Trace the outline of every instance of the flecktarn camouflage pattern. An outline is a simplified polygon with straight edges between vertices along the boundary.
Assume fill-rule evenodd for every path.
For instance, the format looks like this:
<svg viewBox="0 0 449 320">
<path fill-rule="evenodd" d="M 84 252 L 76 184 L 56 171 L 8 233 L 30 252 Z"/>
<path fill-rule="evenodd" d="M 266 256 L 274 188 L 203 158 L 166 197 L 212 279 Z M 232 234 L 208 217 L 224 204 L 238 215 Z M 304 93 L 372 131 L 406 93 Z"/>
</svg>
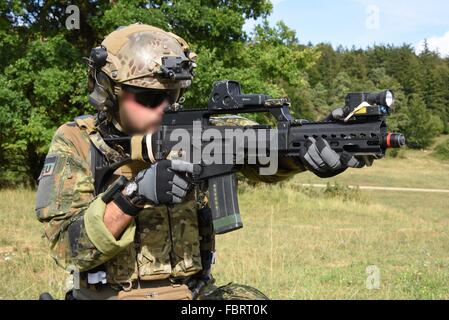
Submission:
<svg viewBox="0 0 449 320">
<path fill-rule="evenodd" d="M 101 200 L 102 194 L 96 194 L 94 186 L 93 162 L 98 151 L 110 163 L 119 162 L 127 156 L 122 149 L 106 144 L 99 127 L 99 118 L 92 116 L 84 116 L 61 126 L 54 135 L 39 181 L 36 202 L 36 214 L 39 221 L 43 223 L 45 237 L 49 243 L 52 256 L 59 265 L 83 275 L 95 272 L 98 277 L 96 284 L 86 283 L 86 277 L 80 277 L 82 288 L 95 293 L 100 285 L 109 288 L 111 293 L 92 296 L 101 299 L 114 298 L 120 291 L 132 289 L 136 281 L 151 283 L 183 279 L 187 282 L 202 273 L 201 250 L 214 251 L 214 231 L 206 244 L 199 223 L 199 211 L 208 202 L 201 190 L 193 190 L 186 198 L 185 202 L 173 207 L 147 205 L 138 216 L 126 229 L 118 239 L 112 236 L 103 221 L 106 204 Z M 125 84 L 152 89 L 181 89 L 190 86 L 190 81 L 169 81 L 155 77 L 160 67 L 162 56 L 175 55 L 194 61 L 196 55 L 190 52 L 184 40 L 160 29 L 140 24 L 136 24 L 114 31 L 101 43 L 108 51 L 107 63 L 101 70 L 117 84 Z M 255 288 L 232 284 L 217 288 L 209 282 L 198 299 L 268 299 Z M 132 178 L 151 164 L 139 160 L 135 160 L 117 169 L 109 181 L 108 185 L 121 176 Z M 304 169 L 286 162 L 280 166 L 279 175 L 271 177 L 269 183 L 282 180 Z M 214 125 L 249 126 L 257 124 L 241 117 L 213 118 Z M 258 176 L 256 168 L 248 168 L 246 173 L 253 179 L 261 181 L 266 178 Z"/>
<path fill-rule="evenodd" d="M 94 183 L 91 170 L 91 143 L 104 145 L 99 147 L 105 154 L 109 150 L 114 157 L 120 156 L 110 151 L 110 147 L 96 136 L 91 140 L 89 132 L 95 135 L 96 131 L 87 129 L 94 125 L 94 117 L 82 117 L 75 122 L 60 126 L 54 137 L 39 182 L 36 205 L 37 218 L 44 224 L 45 235 L 49 242 L 53 258 L 63 267 L 74 267 L 80 271 L 87 271 L 101 266 L 106 272 L 107 282 L 120 288 L 126 287 L 135 280 L 158 280 L 171 278 L 188 277 L 196 274 L 202 270 L 199 246 L 199 237 L 197 213 L 197 203 L 192 195 L 185 203 L 176 206 L 169 212 L 166 207 L 149 206 L 139 215 L 139 219 L 128 227 L 118 241 L 112 237 L 103 222 L 103 216 L 106 206 L 100 196 L 94 197 Z M 230 296 L 231 290 L 220 289 L 207 297 Z M 116 176 L 124 173 L 118 169 Z M 244 294 L 240 289 L 239 294 Z"/>
<path fill-rule="evenodd" d="M 102 220 L 105 207 L 100 196 L 94 197 L 94 188 L 91 170 L 89 134 L 73 123 L 62 126 L 55 135 L 39 183 L 36 206 L 36 212 L 39 220 L 44 223 L 46 236 L 50 242 L 54 258 L 63 266 L 74 265 L 81 271 L 91 269 L 106 262 L 108 279 L 115 284 L 125 283 L 138 278 L 148 280 L 192 275 L 201 270 L 199 247 L 199 240 L 195 202 L 192 196 L 188 202 L 175 207 L 170 214 L 166 207 L 156 207 L 148 206 L 139 216 L 138 223 L 130 225 L 119 240 L 115 240 L 106 228 Z M 136 251 L 134 243 L 138 233 L 140 248 Z M 103 150 L 109 150 L 109 146 L 105 145 Z"/>
</svg>

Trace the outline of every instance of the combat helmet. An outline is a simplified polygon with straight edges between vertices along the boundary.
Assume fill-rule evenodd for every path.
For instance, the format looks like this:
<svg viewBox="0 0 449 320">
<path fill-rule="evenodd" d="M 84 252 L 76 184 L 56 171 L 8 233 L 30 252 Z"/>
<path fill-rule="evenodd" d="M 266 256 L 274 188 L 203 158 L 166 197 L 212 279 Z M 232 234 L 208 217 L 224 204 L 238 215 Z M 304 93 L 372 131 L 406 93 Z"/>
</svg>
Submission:
<svg viewBox="0 0 449 320">
<path fill-rule="evenodd" d="M 177 35 L 152 26 L 137 23 L 125 27 L 121 27 L 107 36 L 99 47 L 93 48 L 88 59 L 89 71 L 88 70 L 89 101 L 100 112 L 112 113 L 116 111 L 118 106 L 118 99 L 124 87 L 139 90 L 169 90 L 175 100 L 179 99 L 183 91 L 190 86 L 194 75 L 193 70 L 196 66 L 196 54 L 190 51 L 187 42 Z"/>
</svg>

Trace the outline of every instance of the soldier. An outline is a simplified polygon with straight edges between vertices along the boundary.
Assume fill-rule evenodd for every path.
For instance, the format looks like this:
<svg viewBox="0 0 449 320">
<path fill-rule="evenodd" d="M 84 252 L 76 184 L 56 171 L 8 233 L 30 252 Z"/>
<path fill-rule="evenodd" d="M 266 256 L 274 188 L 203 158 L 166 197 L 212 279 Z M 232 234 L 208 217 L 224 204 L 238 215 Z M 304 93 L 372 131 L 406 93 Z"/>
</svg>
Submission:
<svg viewBox="0 0 449 320">
<path fill-rule="evenodd" d="M 61 126 L 54 135 L 39 181 L 36 203 L 37 218 L 43 223 L 45 236 L 49 242 L 52 256 L 59 265 L 73 271 L 76 286 L 65 295 L 69 299 L 268 299 L 260 291 L 247 286 L 232 284 L 217 288 L 210 273 L 213 258 L 215 240 L 204 194 L 191 186 L 187 177 L 192 171 L 192 164 L 169 159 L 150 164 L 142 159 L 136 159 L 118 168 L 103 186 L 94 180 L 98 162 L 116 163 L 129 156 L 119 143 L 106 143 L 104 139 L 155 132 L 160 124 L 166 107 L 179 101 L 191 82 L 188 78 L 177 79 L 166 75 L 171 71 L 164 68 L 162 61 L 166 57 L 174 57 L 186 61 L 190 72 L 196 57 L 182 38 L 154 27 L 142 24 L 134 24 L 119 29 L 107 36 L 100 47 L 93 49 L 89 62 L 89 101 L 99 110 L 95 116 L 83 116 Z M 259 177 L 253 167 L 246 168 L 245 172 L 250 178 L 268 182 L 277 182 L 308 169 L 321 176 L 331 176 L 341 173 L 348 167 L 362 167 L 366 163 L 354 158 L 342 160 L 324 140 L 311 140 L 301 159 L 291 159 L 280 162 L 278 175 L 271 177 Z M 118 191 L 109 186 L 122 177 L 126 177 L 126 186 Z"/>
</svg>

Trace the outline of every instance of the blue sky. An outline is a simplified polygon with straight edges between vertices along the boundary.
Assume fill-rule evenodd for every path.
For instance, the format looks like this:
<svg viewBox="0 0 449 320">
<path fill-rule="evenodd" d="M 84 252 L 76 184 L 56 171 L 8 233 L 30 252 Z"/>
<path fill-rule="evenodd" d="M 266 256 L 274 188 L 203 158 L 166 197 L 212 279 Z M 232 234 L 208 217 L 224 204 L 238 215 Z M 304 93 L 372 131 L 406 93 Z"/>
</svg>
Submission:
<svg viewBox="0 0 449 320">
<path fill-rule="evenodd" d="M 449 1 L 441 0 L 354 0 L 272 0 L 274 5 L 273 12 L 269 19 L 271 23 L 282 20 L 291 28 L 295 30 L 301 43 L 306 43 L 310 41 L 315 44 L 321 42 L 329 42 L 336 46 L 340 44 L 350 47 L 354 45 L 358 47 L 365 47 L 372 44 L 391 43 L 399 45 L 403 43 L 410 43 L 419 50 L 424 39 L 428 39 L 432 49 L 437 49 L 443 56 L 449 56 Z M 246 30 L 250 30 L 255 22 L 249 21 L 246 26 Z"/>
</svg>

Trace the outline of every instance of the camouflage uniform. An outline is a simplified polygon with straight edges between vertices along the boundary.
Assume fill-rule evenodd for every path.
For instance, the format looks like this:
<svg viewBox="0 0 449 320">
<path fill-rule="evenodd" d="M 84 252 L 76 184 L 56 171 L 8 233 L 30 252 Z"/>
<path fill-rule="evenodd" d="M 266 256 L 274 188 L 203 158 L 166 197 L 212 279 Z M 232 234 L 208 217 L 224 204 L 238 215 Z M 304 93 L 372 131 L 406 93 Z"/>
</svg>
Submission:
<svg viewBox="0 0 449 320">
<path fill-rule="evenodd" d="M 91 151 L 89 133 L 74 122 L 61 126 L 54 136 L 39 184 L 36 208 L 38 219 L 44 223 L 45 234 L 50 243 L 53 257 L 63 267 L 74 266 L 80 271 L 90 270 L 104 264 L 107 276 L 108 283 L 126 286 L 133 280 L 158 280 L 173 277 L 185 277 L 198 273 L 201 269 L 196 204 L 192 196 L 187 202 L 175 207 L 170 214 L 165 206 L 158 207 L 149 205 L 139 214 L 138 223 L 133 222 L 124 232 L 119 240 L 115 240 L 103 223 L 103 216 L 106 205 L 101 199 L 101 194 L 94 198 L 94 187 L 91 169 Z M 126 172 L 121 167 L 114 176 L 124 175 L 130 178 L 136 175 L 146 164 L 136 163 L 136 171 Z M 103 151 L 111 148 L 103 142 Z"/>
<path fill-rule="evenodd" d="M 201 250 L 214 251 L 214 237 L 212 233 L 207 244 L 208 248 L 200 248 L 201 237 L 198 222 L 198 210 L 202 208 L 204 202 L 198 190 L 189 194 L 184 202 L 169 209 L 165 206 L 146 205 L 144 209 L 117 239 L 110 233 L 103 221 L 106 205 L 101 198 L 102 194 L 94 194 L 93 153 L 98 151 L 111 163 L 117 162 L 127 157 L 123 150 L 109 146 L 103 139 L 99 125 L 98 117 L 86 116 L 61 126 L 54 136 L 40 177 L 36 203 L 36 216 L 43 223 L 45 236 L 49 243 L 52 256 L 58 264 L 65 268 L 77 270 L 81 274 L 80 289 L 76 298 L 83 299 L 114 299 L 120 291 L 129 290 L 145 283 L 185 283 L 187 279 L 192 279 L 202 272 Z M 245 286 L 230 285 L 215 289 L 210 282 L 199 299 L 241 299 L 245 297 L 265 299 L 265 296 L 256 290 Z M 151 164 L 136 160 L 131 163 L 116 170 L 108 185 L 122 175 L 131 178 Z M 272 182 L 284 179 L 293 174 L 304 170 L 300 165 L 282 164 L 278 176 L 267 178 Z M 105 284 L 88 285 L 85 278 L 87 273 L 94 273 L 100 270 L 106 273 Z M 248 167 L 247 174 L 257 179 L 256 168 Z M 141 25 L 133 25 L 127 28 L 142 29 Z M 128 73 L 117 77 L 133 77 Z M 122 64 L 127 62 L 119 59 L 116 63 Z"/>
</svg>

